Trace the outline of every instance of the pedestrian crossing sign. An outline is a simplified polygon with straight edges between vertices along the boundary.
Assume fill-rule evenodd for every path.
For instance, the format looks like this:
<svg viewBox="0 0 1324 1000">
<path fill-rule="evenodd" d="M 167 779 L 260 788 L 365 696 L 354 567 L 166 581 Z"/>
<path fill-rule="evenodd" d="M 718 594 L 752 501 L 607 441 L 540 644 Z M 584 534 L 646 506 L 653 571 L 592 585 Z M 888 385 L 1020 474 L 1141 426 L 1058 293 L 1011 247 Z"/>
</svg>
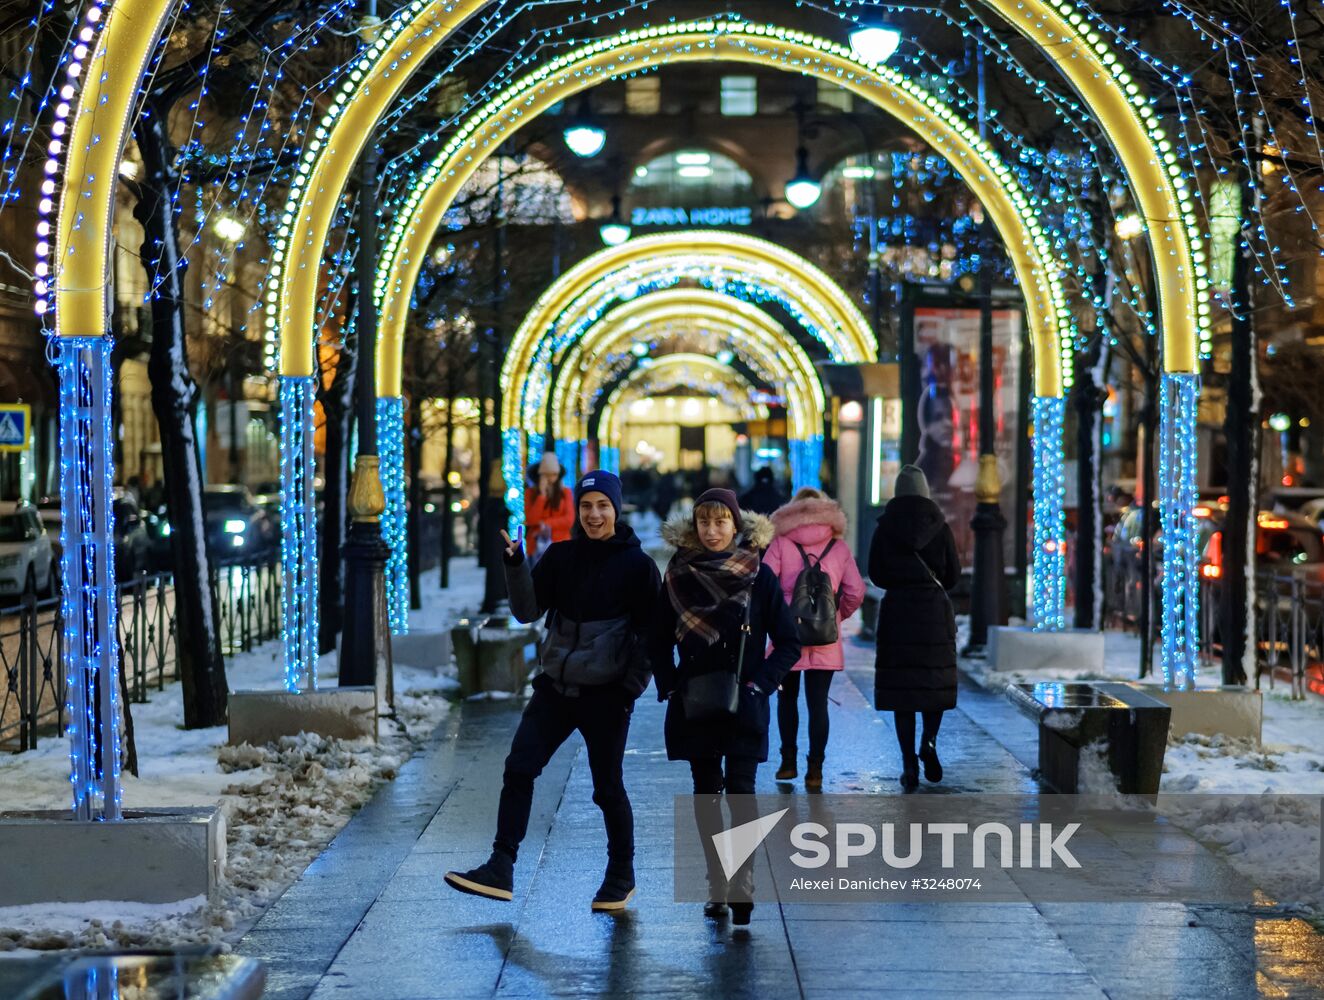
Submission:
<svg viewBox="0 0 1324 1000">
<path fill-rule="evenodd" d="M 22 452 L 29 447 L 31 434 L 31 413 L 30 406 L 26 404 L 0 404 L 0 453 Z"/>
</svg>

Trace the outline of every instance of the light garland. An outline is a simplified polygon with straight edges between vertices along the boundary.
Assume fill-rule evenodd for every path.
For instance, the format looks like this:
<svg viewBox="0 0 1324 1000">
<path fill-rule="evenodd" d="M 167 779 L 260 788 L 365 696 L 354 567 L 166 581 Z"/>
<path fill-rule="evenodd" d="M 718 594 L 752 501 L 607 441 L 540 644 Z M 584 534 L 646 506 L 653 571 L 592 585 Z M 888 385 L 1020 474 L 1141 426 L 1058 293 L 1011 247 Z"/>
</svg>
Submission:
<svg viewBox="0 0 1324 1000">
<path fill-rule="evenodd" d="M 805 487 L 822 488 L 821 469 L 823 458 L 823 435 L 817 434 L 805 439 L 790 438 L 788 445 L 793 491 Z"/>
<path fill-rule="evenodd" d="M 318 543 L 312 413 L 316 394 L 316 376 L 283 376 L 279 379 L 281 448 L 282 520 L 281 558 L 282 568 L 282 635 L 285 689 L 291 693 L 318 689 L 319 614 L 318 601 Z"/>
<path fill-rule="evenodd" d="M 377 448 L 385 505 L 381 521 L 382 534 L 389 550 L 385 573 L 388 619 L 392 635 L 408 633 L 409 591 L 408 540 L 404 458 L 404 399 L 397 397 L 377 397 Z"/>
<path fill-rule="evenodd" d="M 1065 542 L 1066 535 L 1064 509 L 1065 489 L 1063 434 L 1066 401 L 1064 397 L 1034 396 L 1032 400 L 1033 444 L 1033 563 L 1032 618 L 1034 631 L 1056 632 L 1066 629 L 1065 606 Z"/>
<path fill-rule="evenodd" d="M 1193 512 L 1197 497 L 1197 425 L 1200 378 L 1197 374 L 1165 373 L 1160 383 L 1159 474 L 1159 498 L 1162 538 L 1161 663 L 1165 685 L 1188 691 L 1195 686 L 1199 654 L 1199 528 Z"/>
<path fill-rule="evenodd" d="M 63 643 L 73 814 L 77 820 L 119 820 L 122 814 L 120 777 L 121 723 L 114 551 L 111 355 L 113 341 L 108 337 L 60 339 L 55 360 L 59 370 L 61 415 L 60 426 L 61 568 L 65 585 L 62 597 Z"/>
</svg>

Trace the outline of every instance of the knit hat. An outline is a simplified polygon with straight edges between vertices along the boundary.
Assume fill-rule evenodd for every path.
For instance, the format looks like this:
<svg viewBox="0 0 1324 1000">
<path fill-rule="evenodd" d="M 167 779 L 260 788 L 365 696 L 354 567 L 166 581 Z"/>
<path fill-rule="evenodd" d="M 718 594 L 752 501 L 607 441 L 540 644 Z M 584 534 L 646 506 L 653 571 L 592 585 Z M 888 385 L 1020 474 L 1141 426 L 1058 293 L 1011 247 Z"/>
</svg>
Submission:
<svg viewBox="0 0 1324 1000">
<path fill-rule="evenodd" d="M 712 502 L 719 503 L 727 507 L 731 513 L 732 518 L 738 529 L 741 523 L 741 512 L 736 494 L 732 490 L 723 488 L 711 488 L 702 493 L 694 502 L 694 510 L 698 509 L 701 504 Z"/>
<path fill-rule="evenodd" d="M 912 464 L 907 464 L 902 467 L 896 479 L 895 496 L 917 495 L 930 498 L 930 490 L 924 471 Z"/>
<path fill-rule="evenodd" d="M 620 479 L 612 473 L 601 470 L 596 470 L 588 473 L 580 479 L 575 488 L 575 500 L 577 505 L 585 494 L 594 492 L 601 493 L 609 499 L 613 506 L 618 517 L 621 513 L 622 499 L 622 487 Z"/>
<path fill-rule="evenodd" d="M 537 470 L 538 474 L 559 475 L 562 470 L 560 460 L 554 452 L 545 452 L 537 466 Z"/>
</svg>

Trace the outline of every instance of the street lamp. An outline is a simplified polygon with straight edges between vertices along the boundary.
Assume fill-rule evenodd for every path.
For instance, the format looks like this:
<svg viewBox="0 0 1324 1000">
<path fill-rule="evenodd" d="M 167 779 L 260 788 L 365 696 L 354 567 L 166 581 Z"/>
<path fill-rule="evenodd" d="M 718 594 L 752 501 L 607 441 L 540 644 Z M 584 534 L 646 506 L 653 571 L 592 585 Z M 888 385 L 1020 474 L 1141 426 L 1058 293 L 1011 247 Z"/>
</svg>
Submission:
<svg viewBox="0 0 1324 1000">
<path fill-rule="evenodd" d="M 821 185 L 808 171 L 808 155 L 805 146 L 799 146 L 796 153 L 796 174 L 785 186 L 785 198 L 797 210 L 806 209 L 814 205 L 821 195 Z"/>
<path fill-rule="evenodd" d="M 876 65 L 886 62 L 897 50 L 901 37 L 899 32 L 894 29 L 879 25 L 863 25 L 853 30 L 849 37 L 851 50 L 860 60 Z"/>
<path fill-rule="evenodd" d="M 605 245 L 610 247 L 619 246 L 628 240 L 631 235 L 631 227 L 622 219 L 620 211 L 620 196 L 615 194 L 612 198 L 612 215 L 599 226 L 600 237 Z"/>
<path fill-rule="evenodd" d="M 563 139 L 568 148 L 576 155 L 582 158 L 593 158 L 603 149 L 606 139 L 606 132 L 592 117 L 587 97 L 586 95 L 574 116 L 563 130 Z"/>
</svg>

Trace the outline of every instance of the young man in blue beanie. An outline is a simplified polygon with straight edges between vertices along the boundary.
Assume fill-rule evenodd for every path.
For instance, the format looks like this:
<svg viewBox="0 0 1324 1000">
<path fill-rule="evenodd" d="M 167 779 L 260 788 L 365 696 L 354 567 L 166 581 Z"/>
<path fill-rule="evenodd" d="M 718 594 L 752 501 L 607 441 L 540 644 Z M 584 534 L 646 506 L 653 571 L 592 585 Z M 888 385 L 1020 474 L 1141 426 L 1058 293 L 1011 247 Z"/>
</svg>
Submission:
<svg viewBox="0 0 1324 1000">
<path fill-rule="evenodd" d="M 606 828 L 608 859 L 605 878 L 592 903 L 593 910 L 612 911 L 624 908 L 635 890 L 633 813 L 623 782 L 623 757 L 633 705 L 650 680 L 646 637 L 660 585 L 660 574 L 630 526 L 620 521 L 622 497 L 621 482 L 613 473 L 598 471 L 587 473 L 575 487 L 577 519 L 571 540 L 553 543 L 531 570 L 520 539 L 504 532 L 506 576 L 512 611 L 521 622 L 531 622 L 547 614 L 547 635 L 540 651 L 540 669 L 505 764 L 493 851 L 487 863 L 467 872 L 446 872 L 445 881 L 459 891 L 505 901 L 513 899 L 513 871 L 518 848 L 527 830 L 535 780 L 557 749 L 578 729 L 585 742 L 594 788 L 593 799 L 602 811 Z"/>
</svg>

